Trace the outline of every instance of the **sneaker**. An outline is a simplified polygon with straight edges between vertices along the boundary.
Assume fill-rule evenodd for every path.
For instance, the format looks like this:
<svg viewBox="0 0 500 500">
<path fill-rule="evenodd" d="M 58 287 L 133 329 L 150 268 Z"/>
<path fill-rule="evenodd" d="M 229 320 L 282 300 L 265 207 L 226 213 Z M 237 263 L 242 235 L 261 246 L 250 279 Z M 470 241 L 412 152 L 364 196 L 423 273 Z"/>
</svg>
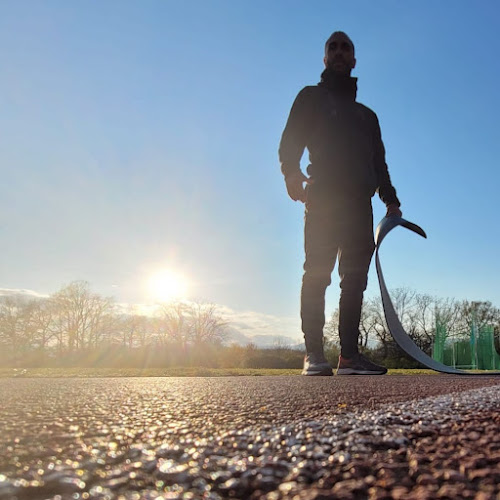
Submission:
<svg viewBox="0 0 500 500">
<path fill-rule="evenodd" d="M 387 373 L 387 368 L 377 365 L 360 353 L 358 353 L 351 358 L 347 359 L 340 356 L 337 371 L 337 375 L 382 375 Z"/>
<path fill-rule="evenodd" d="M 314 352 L 315 353 L 307 353 L 304 360 L 304 367 L 301 375 L 312 376 L 332 376 L 333 374 L 332 368 L 325 358 L 322 352 L 318 353 Z"/>
</svg>

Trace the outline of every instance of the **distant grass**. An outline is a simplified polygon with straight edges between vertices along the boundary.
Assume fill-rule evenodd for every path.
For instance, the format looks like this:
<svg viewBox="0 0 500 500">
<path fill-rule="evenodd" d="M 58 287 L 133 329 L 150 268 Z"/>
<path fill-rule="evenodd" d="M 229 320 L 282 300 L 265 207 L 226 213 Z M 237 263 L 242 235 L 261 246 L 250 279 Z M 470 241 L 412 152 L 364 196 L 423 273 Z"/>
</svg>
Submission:
<svg viewBox="0 0 500 500">
<path fill-rule="evenodd" d="M 0 368 L 0 378 L 94 378 L 117 377 L 212 377 L 235 376 L 281 376 L 300 375 L 301 369 L 256 369 L 234 368 L 179 367 L 177 368 L 150 368 L 146 369 L 124 368 L 35 368 L 26 369 Z M 436 371 L 420 369 L 390 369 L 388 375 L 437 375 Z"/>
<path fill-rule="evenodd" d="M 301 370 L 295 369 L 266 369 L 220 368 L 186 367 L 177 367 L 175 368 L 149 368 L 145 369 L 129 368 L 35 368 L 25 370 L 21 369 L 15 370 L 11 368 L 0 368 L 0 378 L 16 377 L 35 378 L 55 378 L 59 377 L 66 378 L 78 377 L 87 378 L 116 377 L 211 377 L 234 376 L 261 376 L 294 375 L 300 374 Z"/>
</svg>

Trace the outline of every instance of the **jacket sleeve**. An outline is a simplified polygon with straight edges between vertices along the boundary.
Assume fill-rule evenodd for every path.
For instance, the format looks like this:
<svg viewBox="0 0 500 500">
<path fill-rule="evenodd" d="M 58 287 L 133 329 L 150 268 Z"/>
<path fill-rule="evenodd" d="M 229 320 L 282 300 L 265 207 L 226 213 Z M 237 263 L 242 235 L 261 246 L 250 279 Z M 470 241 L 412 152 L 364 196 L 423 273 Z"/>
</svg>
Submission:
<svg viewBox="0 0 500 500">
<path fill-rule="evenodd" d="M 300 161 L 308 140 L 308 133 L 311 129 L 312 114 L 311 87 L 306 87 L 300 91 L 295 100 L 292 107 L 284 130 L 281 139 L 279 147 L 279 159 L 281 166 L 281 170 L 285 177 L 300 171 Z"/>
<path fill-rule="evenodd" d="M 377 177 L 378 185 L 377 190 L 380 198 L 385 205 L 395 204 L 400 207 L 400 202 L 396 195 L 396 191 L 392 184 L 385 158 L 385 148 L 382 140 L 379 122 L 377 116 L 375 115 L 374 155 L 374 165 Z"/>
</svg>

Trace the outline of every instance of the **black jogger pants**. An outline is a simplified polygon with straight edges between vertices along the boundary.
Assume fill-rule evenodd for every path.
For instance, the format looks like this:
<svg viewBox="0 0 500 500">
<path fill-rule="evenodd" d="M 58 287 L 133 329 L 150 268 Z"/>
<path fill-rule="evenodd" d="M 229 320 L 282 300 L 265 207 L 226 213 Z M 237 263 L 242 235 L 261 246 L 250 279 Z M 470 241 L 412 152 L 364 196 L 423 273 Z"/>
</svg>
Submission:
<svg viewBox="0 0 500 500">
<path fill-rule="evenodd" d="M 314 351 L 322 348 L 323 340 L 323 329 L 325 322 L 325 290 L 331 282 L 331 275 L 338 256 L 338 267 L 341 291 L 339 305 L 339 332 L 342 356 L 350 358 L 358 351 L 359 327 L 363 297 L 367 284 L 367 276 L 374 249 L 372 204 L 370 198 L 353 200 L 337 200 L 319 204 L 308 203 L 306 207 L 305 222 L 305 259 L 301 295 L 301 313 L 302 325 L 307 351 Z"/>
</svg>

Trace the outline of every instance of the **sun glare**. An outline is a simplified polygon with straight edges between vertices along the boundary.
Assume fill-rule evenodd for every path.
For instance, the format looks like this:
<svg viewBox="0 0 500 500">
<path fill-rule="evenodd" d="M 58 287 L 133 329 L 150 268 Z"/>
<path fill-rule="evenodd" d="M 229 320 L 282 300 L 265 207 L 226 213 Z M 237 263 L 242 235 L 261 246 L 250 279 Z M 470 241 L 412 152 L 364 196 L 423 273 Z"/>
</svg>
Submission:
<svg viewBox="0 0 500 500">
<path fill-rule="evenodd" d="M 153 298 L 162 302 L 166 302 L 178 299 L 185 299 L 188 291 L 188 281 L 186 277 L 178 273 L 171 270 L 166 269 L 157 272 L 150 277 L 148 281 L 148 289 Z"/>
</svg>

